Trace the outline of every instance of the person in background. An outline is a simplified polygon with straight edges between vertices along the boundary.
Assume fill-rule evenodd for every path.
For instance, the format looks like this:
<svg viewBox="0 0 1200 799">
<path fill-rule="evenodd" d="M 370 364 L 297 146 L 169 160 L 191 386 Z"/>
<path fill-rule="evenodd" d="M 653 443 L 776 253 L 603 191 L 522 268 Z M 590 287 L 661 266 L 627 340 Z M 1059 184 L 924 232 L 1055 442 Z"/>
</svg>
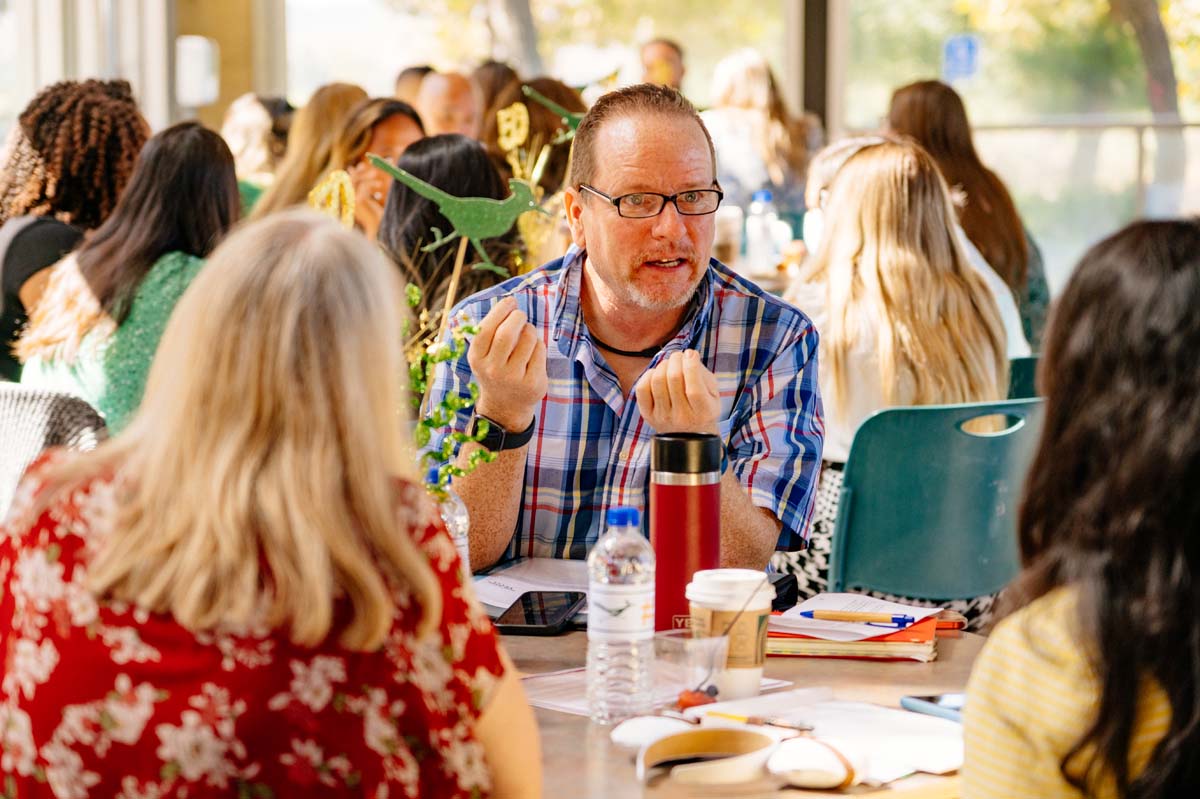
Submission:
<svg viewBox="0 0 1200 799">
<path fill-rule="evenodd" d="M 518 73 L 510 65 L 494 60 L 489 60 L 484 62 L 474 70 L 470 76 L 480 101 L 480 109 L 486 111 L 493 108 L 498 95 L 511 84 L 520 81 Z"/>
<path fill-rule="evenodd" d="M 500 132 L 497 113 L 516 103 L 522 103 L 528 111 L 529 127 L 526 142 L 519 148 L 525 152 L 522 161 L 526 168 L 532 169 L 544 146 L 551 147 L 538 182 L 542 194 L 542 206 L 548 214 L 531 213 L 522 216 L 518 223 L 522 241 L 521 265 L 525 271 L 562 256 L 570 244 L 570 230 L 566 223 L 562 192 L 570 155 L 570 143 L 559 139 L 570 130 L 560 116 L 539 103 L 523 95 L 522 86 L 527 85 L 557 104 L 572 112 L 585 112 L 587 107 L 580 93 L 558 80 L 548 77 L 539 77 L 528 81 L 511 84 L 500 93 L 484 120 L 482 140 L 493 163 L 505 182 L 514 175 L 513 168 L 500 144 Z"/>
<path fill-rule="evenodd" d="M 551 145 L 550 153 L 539 182 L 546 196 L 556 194 L 564 185 L 570 152 L 570 141 L 556 141 L 570 129 L 559 115 L 533 100 L 524 96 L 522 89 L 526 84 L 570 112 L 584 112 L 588 108 L 579 92 L 558 80 L 545 76 L 509 85 L 497 97 L 484 121 L 481 139 L 496 168 L 505 180 L 512 176 L 512 168 L 507 159 L 507 153 L 500 147 L 500 134 L 497 112 L 517 103 L 525 104 L 529 117 L 529 131 L 526 143 L 522 145 L 533 162 L 544 145 Z"/>
<path fill-rule="evenodd" d="M 819 248 L 825 221 L 823 204 L 828 197 L 838 171 L 849 158 L 864 148 L 882 143 L 888 139 L 881 136 L 860 136 L 840 140 L 820 150 L 810 162 L 805 183 L 805 199 L 806 209 L 803 221 L 803 241 L 807 252 L 815 253 Z M 1004 281 L 990 266 L 966 236 L 956 218 L 953 222 L 954 232 L 969 264 L 986 281 L 1001 314 L 1006 336 L 1006 353 L 1009 359 L 1029 356 L 1032 350 L 1025 338 L 1020 314 L 1011 291 Z M 785 298 L 795 302 L 795 297 L 790 293 L 785 293 Z"/>
<path fill-rule="evenodd" d="M 417 65 L 403 68 L 396 78 L 394 94 L 395 98 L 415 106 L 417 96 L 423 78 L 434 71 L 433 67 L 428 65 Z"/>
<path fill-rule="evenodd" d="M 643 82 L 666 86 L 679 91 L 682 87 L 682 83 L 685 72 L 683 48 L 676 42 L 667 38 L 655 38 L 645 43 L 641 48 L 640 57 L 643 69 Z"/>
<path fill-rule="evenodd" d="M 369 152 L 393 162 L 413 143 L 423 138 L 425 132 L 420 118 L 411 106 L 401 101 L 389 98 L 373 98 L 355 108 L 333 143 L 330 160 L 324 172 L 341 169 L 349 173 L 355 192 L 355 224 L 370 238 L 375 238 L 392 178 L 371 164 L 366 157 Z"/>
<path fill-rule="evenodd" d="M 712 135 L 718 158 L 718 179 L 726 195 L 726 202 L 747 210 L 756 191 L 769 190 L 777 211 L 798 233 L 804 208 L 804 177 L 811 148 L 819 147 L 822 136 L 819 123 L 811 116 L 794 117 L 787 109 L 768 63 L 756 50 L 748 48 L 735 52 L 718 63 L 714 73 L 711 107 L 701 114 Z"/>
<path fill-rule="evenodd" d="M 434 228 L 445 236 L 454 229 L 435 202 L 419 195 L 403 183 L 393 181 L 376 238 L 384 251 L 400 268 L 406 281 L 415 284 L 422 291 L 422 308 L 438 314 L 443 308 L 459 244 L 457 239 L 427 254 L 420 249 L 435 239 Z M 458 134 L 445 134 L 423 139 L 413 144 L 398 160 L 397 166 L 454 197 L 474 197 L 502 200 L 509 192 L 478 141 Z M 492 271 L 470 269 L 477 256 L 472 248 L 467 255 L 467 269 L 462 273 L 456 300 L 492 286 L 504 279 Z M 514 232 L 498 239 L 485 240 L 483 244 L 494 264 L 505 266 L 515 245 Z"/>
<path fill-rule="evenodd" d="M 1050 298 L 1040 251 L 1022 222 L 1010 194 L 998 176 L 983 164 L 974 147 L 970 126 L 962 99 L 953 88 L 939 81 L 920 81 L 897 89 L 892 97 L 886 126 L 893 132 L 912 137 L 933 156 L 950 186 L 961 198 L 958 214 L 963 230 L 988 263 L 1005 281 L 1016 295 L 1026 338 L 1035 352 L 1039 350 Z"/>
<path fill-rule="evenodd" d="M 428 135 L 437 135 L 449 133 L 457 133 L 475 138 L 479 136 L 480 122 L 484 109 L 477 88 L 467 77 L 459 73 L 441 73 L 433 72 L 423 78 L 414 104 L 424 124 Z"/>
<path fill-rule="evenodd" d="M 221 136 L 194 122 L 184 122 L 156 134 L 147 143 L 126 189 L 110 217 L 83 245 L 54 268 L 46 290 L 16 348 L 25 365 L 21 384 L 75 394 L 86 400 L 104 416 L 111 432 L 121 431 L 138 408 L 158 342 L 176 303 L 201 269 L 206 258 L 238 218 L 240 206 L 233 157 Z"/>
<path fill-rule="evenodd" d="M 269 99 L 261 98 L 253 93 L 246 93 L 233 101 L 226 112 L 220 133 L 234 155 L 243 215 L 249 214 L 265 188 L 273 182 L 278 163 L 285 153 L 287 129 L 293 109 L 284 98 L 274 98 L 273 106 L 278 113 L 273 113 L 268 106 Z"/>
<path fill-rule="evenodd" d="M 276 172 L 275 180 L 264 192 L 254 207 L 250 218 L 259 219 L 280 210 L 305 203 L 308 194 L 318 182 L 330 161 L 334 140 L 342 131 L 350 115 L 358 105 L 367 100 L 367 94 L 360 86 L 344 83 L 329 83 L 317 89 L 304 107 L 297 112 L 289 132 L 287 152 Z"/>
<path fill-rule="evenodd" d="M 131 175 L 139 153 L 150 133 L 126 82 L 89 80 L 58 82 L 40 91 L 21 113 L 0 154 L 0 335 L 0 380 L 19 381 L 22 367 L 10 349 L 27 322 L 27 313 L 39 300 L 49 275 L 47 269 L 78 244 L 85 232 L 96 228 L 110 215 Z"/>
<path fill-rule="evenodd" d="M 954 213 L 948 188 L 931 156 L 909 140 L 890 140 L 863 147 L 841 167 L 824 206 L 826 223 L 819 248 L 806 264 L 788 295 L 813 321 L 821 335 L 820 389 L 825 411 L 824 458 L 808 550 L 795 556 L 776 556 L 777 567 L 796 574 L 802 599 L 826 590 L 828 562 L 842 484 L 842 470 L 859 424 L 872 414 L 887 407 L 991 401 L 1006 397 L 1008 364 L 1000 312 L 984 280 L 970 266 L 954 232 Z M 972 621 L 982 618 L 991 605 L 991 596 L 953 605 Z"/>
<path fill-rule="evenodd" d="M 403 289 L 397 273 L 370 241 L 302 208 L 242 228 L 221 245 L 174 311 L 150 374 L 143 404 L 127 430 L 89 454 L 55 451 L 33 465 L 19 489 L 0 537 L 0 651 L 20 654 L 0 660 L 0 777 L 21 797 L 80 796 L 396 796 L 461 799 L 479 796 L 530 798 L 541 796 L 540 736 L 518 678 L 469 583 L 464 583 L 457 551 L 416 475 L 404 408 Z"/>
<path fill-rule="evenodd" d="M 1004 595 L 1015 611 L 995 627 L 974 665 L 965 703 L 962 797 L 973 799 L 1025 796 L 1103 799 L 1194 796 L 1200 783 L 1200 646 L 1200 551 L 1197 547 L 1200 505 L 1195 488 L 1200 474 L 1200 376 L 1195 354 L 1200 348 L 1200 221 L 1188 220 L 1134 222 L 1085 253 L 1052 311 L 1037 379 L 1046 396 L 1042 433 L 1026 483 L 1018 524 L 1022 573 Z"/>
<path fill-rule="evenodd" d="M 773 550 L 802 547 L 808 526 L 819 465 L 823 427 L 817 390 L 817 333 L 810 320 L 793 306 L 742 279 L 710 257 L 720 196 L 713 148 L 695 108 L 674 89 L 640 83 L 602 96 L 582 120 L 574 138 L 565 204 L 574 243 L 564 257 L 464 300 L 455 310 L 481 324 L 463 356 L 439 364 L 427 400 L 435 407 L 449 396 L 468 397 L 471 380 L 479 386 L 478 402 L 453 420 L 454 431 L 476 431 L 482 418 L 490 423 L 481 444 L 499 456 L 455 482 L 471 516 L 471 564 L 480 569 L 515 556 L 583 559 L 599 536 L 605 508 L 620 504 L 644 508 L 652 436 L 660 431 L 719 435 L 728 462 L 720 481 L 721 565 L 764 569 Z M 433 435 L 428 446 L 439 450 L 447 429 Z M 479 443 L 460 447 L 458 458 L 469 458 Z"/>
</svg>

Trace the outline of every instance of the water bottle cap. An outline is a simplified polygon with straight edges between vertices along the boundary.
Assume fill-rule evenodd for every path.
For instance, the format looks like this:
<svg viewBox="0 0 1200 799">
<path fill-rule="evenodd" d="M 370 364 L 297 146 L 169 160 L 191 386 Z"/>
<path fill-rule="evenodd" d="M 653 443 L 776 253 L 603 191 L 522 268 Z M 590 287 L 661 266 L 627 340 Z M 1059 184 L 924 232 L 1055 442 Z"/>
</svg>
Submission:
<svg viewBox="0 0 1200 799">
<path fill-rule="evenodd" d="M 652 439 L 651 460 L 651 472 L 665 472 L 699 474 L 717 472 L 721 471 L 722 451 L 721 439 L 717 435 L 692 433 L 656 434 Z"/>
<path fill-rule="evenodd" d="M 608 509 L 606 516 L 606 521 L 608 526 L 638 526 L 640 521 L 638 509 L 632 507 L 621 506 Z"/>
<path fill-rule="evenodd" d="M 437 484 L 439 481 L 439 466 L 431 466 L 427 473 L 426 482 L 429 484 Z"/>
<path fill-rule="evenodd" d="M 752 201 L 773 202 L 773 193 L 769 190 L 765 189 L 761 189 L 754 192 L 752 196 Z"/>
</svg>

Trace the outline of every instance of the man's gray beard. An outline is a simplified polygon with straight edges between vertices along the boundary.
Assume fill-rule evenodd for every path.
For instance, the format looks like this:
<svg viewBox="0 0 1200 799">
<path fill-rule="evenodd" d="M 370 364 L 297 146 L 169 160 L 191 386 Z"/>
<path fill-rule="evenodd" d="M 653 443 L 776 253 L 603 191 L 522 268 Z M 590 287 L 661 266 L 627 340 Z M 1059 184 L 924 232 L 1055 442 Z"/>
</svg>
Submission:
<svg viewBox="0 0 1200 799">
<path fill-rule="evenodd" d="M 695 292 L 700 280 L 697 280 L 691 291 L 681 297 L 661 300 L 651 298 L 641 291 L 631 282 L 626 284 L 625 289 L 626 298 L 632 303 L 642 310 L 663 312 L 676 310 L 688 304 Z"/>
</svg>

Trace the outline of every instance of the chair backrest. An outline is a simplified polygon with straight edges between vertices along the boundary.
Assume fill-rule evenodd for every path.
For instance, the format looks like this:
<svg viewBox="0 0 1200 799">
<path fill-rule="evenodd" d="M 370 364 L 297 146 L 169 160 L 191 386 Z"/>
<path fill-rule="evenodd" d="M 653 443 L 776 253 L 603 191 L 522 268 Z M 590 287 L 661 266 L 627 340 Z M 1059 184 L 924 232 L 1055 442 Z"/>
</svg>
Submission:
<svg viewBox="0 0 1200 799">
<path fill-rule="evenodd" d="M 8 382 L 0 382 L 0 518 L 6 515 L 14 492 L 27 467 L 44 450 L 51 447 L 63 447 L 76 450 L 93 450 L 106 436 L 105 422 L 96 410 L 84 400 L 68 394 L 35 389 Z"/>
<path fill-rule="evenodd" d="M 1036 374 L 1038 362 L 1038 356 L 1017 357 L 1010 361 L 1010 374 L 1008 399 L 1020 399 L 1033 398 L 1041 396 L 1036 386 Z"/>
<path fill-rule="evenodd" d="M 973 404 L 894 408 L 872 415 L 857 429 L 846 465 L 830 561 L 830 591 L 876 591 L 938 601 L 969 598 L 997 592 L 1017 574 L 1019 563 L 1016 536 L 1016 516 L 1026 473 L 1036 447 L 1042 421 L 1042 399 L 1028 399 Z M 988 433 L 966 432 L 963 427 L 969 420 L 992 414 L 1004 414 L 1008 423 L 1005 429 Z"/>
</svg>

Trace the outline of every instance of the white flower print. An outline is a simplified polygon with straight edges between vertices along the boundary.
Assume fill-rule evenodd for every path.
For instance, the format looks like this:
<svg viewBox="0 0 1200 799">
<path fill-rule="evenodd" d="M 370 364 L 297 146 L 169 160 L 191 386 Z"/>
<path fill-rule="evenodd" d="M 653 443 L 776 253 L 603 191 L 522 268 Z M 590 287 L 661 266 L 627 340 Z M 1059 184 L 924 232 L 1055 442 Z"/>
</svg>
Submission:
<svg viewBox="0 0 1200 799">
<path fill-rule="evenodd" d="M 46 682 L 59 661 L 59 653 L 52 641 L 43 640 L 40 645 L 27 638 L 22 638 L 17 641 L 11 656 L 9 672 L 5 675 L 2 686 L 5 693 L 14 694 L 19 690 L 26 699 L 32 699 L 36 686 Z"/>
<path fill-rule="evenodd" d="M 62 742 L 52 740 L 41 749 L 42 757 L 46 763 L 46 778 L 52 792 L 56 799 L 87 799 L 90 788 L 99 783 L 101 775 L 85 770 L 81 756 Z"/>
<path fill-rule="evenodd" d="M 110 655 L 113 662 L 119 665 L 131 663 L 160 662 L 161 656 L 158 650 L 144 643 L 136 629 L 131 627 L 102 626 L 98 631 L 101 639 L 110 649 Z"/>
<path fill-rule="evenodd" d="M 453 559 L 457 551 L 454 543 L 448 534 L 440 533 L 431 537 L 423 544 L 423 548 L 431 564 L 437 572 L 448 572 L 452 567 Z"/>
<path fill-rule="evenodd" d="M 288 766 L 299 784 L 310 784 L 315 780 L 326 786 L 335 788 L 338 784 L 338 775 L 344 780 L 350 771 L 350 763 L 344 755 L 338 755 L 326 761 L 323 749 L 312 739 L 291 739 L 292 752 L 281 754 L 279 759 L 282 764 Z"/>
<path fill-rule="evenodd" d="M 467 725 L 460 721 L 454 728 L 441 730 L 437 737 L 435 744 L 443 759 L 446 773 L 455 775 L 460 786 L 464 789 L 478 788 L 485 792 L 491 787 L 490 776 L 481 745 L 478 741 L 470 739 Z"/>
<path fill-rule="evenodd" d="M 94 595 L 86 583 L 87 578 L 84 569 L 78 567 L 73 570 L 72 580 L 65 584 L 66 603 L 71 623 L 75 627 L 86 628 L 98 620 L 99 612 L 99 606 Z"/>
<path fill-rule="evenodd" d="M 152 782 L 141 784 L 135 776 L 124 776 L 121 782 L 121 789 L 114 799 L 160 799 L 164 796 L 163 789 L 160 785 Z"/>
<path fill-rule="evenodd" d="M 399 745 L 399 737 L 392 719 L 403 715 L 405 708 L 404 703 L 398 700 L 389 708 L 390 714 L 384 712 L 387 699 L 386 692 L 379 688 L 371 688 L 366 691 L 364 697 L 351 699 L 348 703 L 349 709 L 363 718 L 364 728 L 363 736 L 366 746 L 377 754 L 387 756 L 395 752 Z"/>
<path fill-rule="evenodd" d="M 27 777 L 33 773 L 36 751 L 33 739 L 31 721 L 27 713 L 14 705 L 0 705 L 0 770 L 7 774 L 14 773 Z"/>
<path fill-rule="evenodd" d="M 293 660 L 290 665 L 294 676 L 290 684 L 290 691 L 297 700 L 315 712 L 323 710 L 333 697 L 333 684 L 346 681 L 345 663 L 342 658 L 327 656 L 317 656 L 311 659 L 311 666 L 301 661 Z"/>
<path fill-rule="evenodd" d="M 63 565 L 51 556 L 46 550 L 36 549 L 22 552 L 17 560 L 12 587 L 14 597 L 19 602 L 24 601 L 43 614 L 49 612 L 52 604 L 63 597 L 65 592 Z"/>
<path fill-rule="evenodd" d="M 155 753 L 164 763 L 176 766 L 184 780 L 195 781 L 203 778 L 209 786 L 227 788 L 229 778 L 236 775 L 236 771 L 226 757 L 229 747 L 228 743 L 217 735 L 213 728 L 203 723 L 199 713 L 193 710 L 182 711 L 180 726 L 161 724 L 156 726 L 155 731 L 161 743 Z"/>
<path fill-rule="evenodd" d="M 426 705 L 431 708 L 444 711 L 452 709 L 455 703 L 454 691 L 449 687 L 453 676 L 453 669 L 444 656 L 441 645 L 434 641 L 424 640 L 414 641 L 412 643 L 412 670 L 408 677 L 424 694 Z"/>
<path fill-rule="evenodd" d="M 108 737 L 117 742 L 130 745 L 136 744 L 141 738 L 144 730 L 154 711 L 154 703 L 157 698 L 157 690 L 150 683 L 140 683 L 136 688 L 132 688 L 132 682 L 128 675 L 120 674 L 115 681 L 115 691 L 104 701 L 105 726 Z"/>
</svg>

